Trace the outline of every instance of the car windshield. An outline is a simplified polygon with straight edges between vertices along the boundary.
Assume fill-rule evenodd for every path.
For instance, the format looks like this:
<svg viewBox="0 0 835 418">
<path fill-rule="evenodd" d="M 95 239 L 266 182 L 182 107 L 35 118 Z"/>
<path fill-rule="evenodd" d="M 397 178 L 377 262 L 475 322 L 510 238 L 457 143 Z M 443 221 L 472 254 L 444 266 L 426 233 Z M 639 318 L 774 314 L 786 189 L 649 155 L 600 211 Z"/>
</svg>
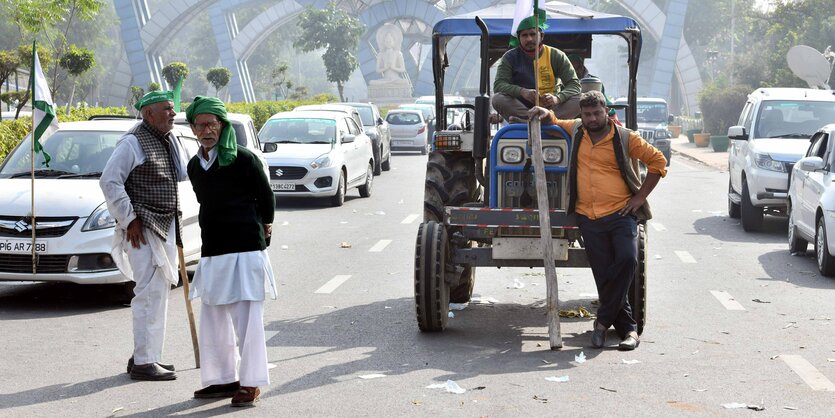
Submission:
<svg viewBox="0 0 835 418">
<path fill-rule="evenodd" d="M 637 102 L 637 121 L 640 123 L 663 123 L 667 122 L 667 105 L 664 103 L 645 103 Z"/>
<path fill-rule="evenodd" d="M 760 107 L 754 135 L 757 138 L 782 137 L 793 138 L 808 138 L 821 127 L 827 124 L 835 122 L 835 102 L 821 101 L 764 101 Z"/>
<path fill-rule="evenodd" d="M 408 105 L 401 105 L 400 108 L 403 109 L 411 109 L 421 111 L 425 119 L 430 119 L 432 115 L 433 112 L 431 108 L 426 105 L 418 106 L 414 105 L 410 105 L 406 104 Z"/>
<path fill-rule="evenodd" d="M 392 112 L 388 114 L 386 119 L 389 124 L 398 125 L 413 125 L 422 123 L 418 114 L 409 112 Z"/>
<path fill-rule="evenodd" d="M 51 158 L 48 166 L 44 164 L 44 158 L 43 153 L 37 153 L 34 164 L 37 177 L 77 177 L 81 175 L 99 176 L 114 149 L 116 144 L 124 132 L 82 131 L 60 130 L 41 141 L 44 150 Z M 32 168 L 31 151 L 31 136 L 27 136 L 6 160 L 0 169 L 0 178 L 17 177 L 30 174 Z"/>
<path fill-rule="evenodd" d="M 372 114 L 371 107 L 355 107 L 359 113 L 364 126 L 373 126 L 376 124 Z"/>
<path fill-rule="evenodd" d="M 334 144 L 336 137 L 336 120 L 332 119 L 306 118 L 285 118 L 283 119 L 271 119 L 267 121 L 259 134 L 259 136 L 264 143 L 284 143 L 307 144 Z"/>
</svg>

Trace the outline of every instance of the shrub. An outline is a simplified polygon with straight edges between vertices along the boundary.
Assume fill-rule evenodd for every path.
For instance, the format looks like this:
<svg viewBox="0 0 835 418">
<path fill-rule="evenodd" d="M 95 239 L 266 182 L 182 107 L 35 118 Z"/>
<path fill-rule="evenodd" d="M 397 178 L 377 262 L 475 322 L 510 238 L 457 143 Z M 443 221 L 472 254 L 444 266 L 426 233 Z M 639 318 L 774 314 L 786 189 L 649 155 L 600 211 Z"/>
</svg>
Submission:
<svg viewBox="0 0 835 418">
<path fill-rule="evenodd" d="M 698 98 L 704 124 L 703 132 L 708 132 L 714 135 L 726 135 L 729 127 L 734 125 L 738 122 L 739 116 L 746 102 L 748 94 L 753 90 L 750 86 L 737 84 L 729 86 L 720 80 L 706 84 L 699 94 Z"/>
</svg>

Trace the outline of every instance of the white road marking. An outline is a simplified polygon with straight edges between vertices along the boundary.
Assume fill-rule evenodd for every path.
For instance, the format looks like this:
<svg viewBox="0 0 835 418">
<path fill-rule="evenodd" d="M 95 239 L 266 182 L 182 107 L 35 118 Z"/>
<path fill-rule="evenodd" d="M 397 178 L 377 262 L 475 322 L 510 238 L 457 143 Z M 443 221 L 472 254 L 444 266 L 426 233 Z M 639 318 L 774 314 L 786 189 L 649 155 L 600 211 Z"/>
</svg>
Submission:
<svg viewBox="0 0 835 418">
<path fill-rule="evenodd" d="M 747 310 L 728 293 L 723 291 L 718 291 L 712 290 L 710 291 L 713 295 L 726 309 L 731 310 Z"/>
<path fill-rule="evenodd" d="M 690 253 L 686 251 L 674 251 L 674 252 L 679 258 L 683 263 L 696 263 L 696 261 L 692 255 L 690 255 Z"/>
<path fill-rule="evenodd" d="M 829 380 L 810 363 L 800 355 L 781 355 L 779 357 L 807 384 L 815 391 L 824 391 L 835 392 L 835 385 Z"/>
<path fill-rule="evenodd" d="M 380 252 L 393 241 L 391 240 L 384 240 L 386 239 L 378 241 L 370 250 L 369 248 L 369 252 Z"/>
<path fill-rule="evenodd" d="M 269 341 L 271 339 L 280 332 L 278 331 L 265 330 L 265 341 Z"/>
<path fill-rule="evenodd" d="M 402 221 L 400 222 L 403 224 L 409 224 L 415 221 L 420 215 L 418 214 L 410 214 Z"/>
<path fill-rule="evenodd" d="M 350 275 L 336 275 L 330 280 L 325 284 L 315 291 L 314 293 L 321 294 L 327 294 L 331 293 L 338 287 L 346 281 L 352 276 Z"/>
<path fill-rule="evenodd" d="M 657 231 L 665 231 L 667 230 L 665 226 L 663 224 L 655 222 L 650 222 L 649 224 Z"/>
</svg>

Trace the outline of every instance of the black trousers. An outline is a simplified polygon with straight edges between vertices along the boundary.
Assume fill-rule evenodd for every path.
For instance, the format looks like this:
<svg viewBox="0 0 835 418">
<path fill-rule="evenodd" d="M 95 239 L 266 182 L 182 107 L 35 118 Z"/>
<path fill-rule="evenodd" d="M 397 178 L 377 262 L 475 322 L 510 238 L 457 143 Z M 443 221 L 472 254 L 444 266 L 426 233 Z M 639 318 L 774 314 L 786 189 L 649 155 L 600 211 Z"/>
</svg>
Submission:
<svg viewBox="0 0 835 418">
<path fill-rule="evenodd" d="M 637 324 L 633 318 L 627 295 L 637 267 L 637 219 L 630 215 L 624 216 L 616 213 L 594 220 L 578 214 L 578 223 L 597 288 L 600 303 L 597 313 L 597 322 L 606 327 L 613 326 L 622 340 L 630 331 L 637 331 Z"/>
</svg>

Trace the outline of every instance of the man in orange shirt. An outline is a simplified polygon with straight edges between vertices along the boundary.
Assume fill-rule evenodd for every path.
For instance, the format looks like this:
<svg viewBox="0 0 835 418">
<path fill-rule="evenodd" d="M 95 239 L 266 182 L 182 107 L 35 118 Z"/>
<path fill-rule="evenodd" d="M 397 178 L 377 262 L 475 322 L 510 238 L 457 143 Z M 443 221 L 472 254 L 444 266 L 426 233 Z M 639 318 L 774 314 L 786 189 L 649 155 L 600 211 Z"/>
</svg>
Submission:
<svg viewBox="0 0 835 418">
<path fill-rule="evenodd" d="M 606 98 L 600 91 L 590 91 L 580 95 L 580 119 L 570 120 L 557 119 L 553 112 L 541 107 L 531 108 L 529 118 L 540 118 L 544 123 L 559 125 L 571 134 L 572 140 L 569 167 L 569 196 L 567 212 L 576 215 L 586 252 L 597 286 L 600 304 L 591 338 L 592 346 L 598 348 L 605 346 L 606 331 L 613 326 L 621 339 L 618 349 L 625 351 L 634 350 L 639 344 L 639 337 L 627 296 L 637 265 L 637 224 L 652 218 L 646 199 L 662 177 L 666 176 L 666 160 L 661 152 L 645 141 L 635 132 L 614 124 L 607 116 Z M 647 166 L 646 178 L 642 182 L 639 174 L 638 160 Z"/>
</svg>

